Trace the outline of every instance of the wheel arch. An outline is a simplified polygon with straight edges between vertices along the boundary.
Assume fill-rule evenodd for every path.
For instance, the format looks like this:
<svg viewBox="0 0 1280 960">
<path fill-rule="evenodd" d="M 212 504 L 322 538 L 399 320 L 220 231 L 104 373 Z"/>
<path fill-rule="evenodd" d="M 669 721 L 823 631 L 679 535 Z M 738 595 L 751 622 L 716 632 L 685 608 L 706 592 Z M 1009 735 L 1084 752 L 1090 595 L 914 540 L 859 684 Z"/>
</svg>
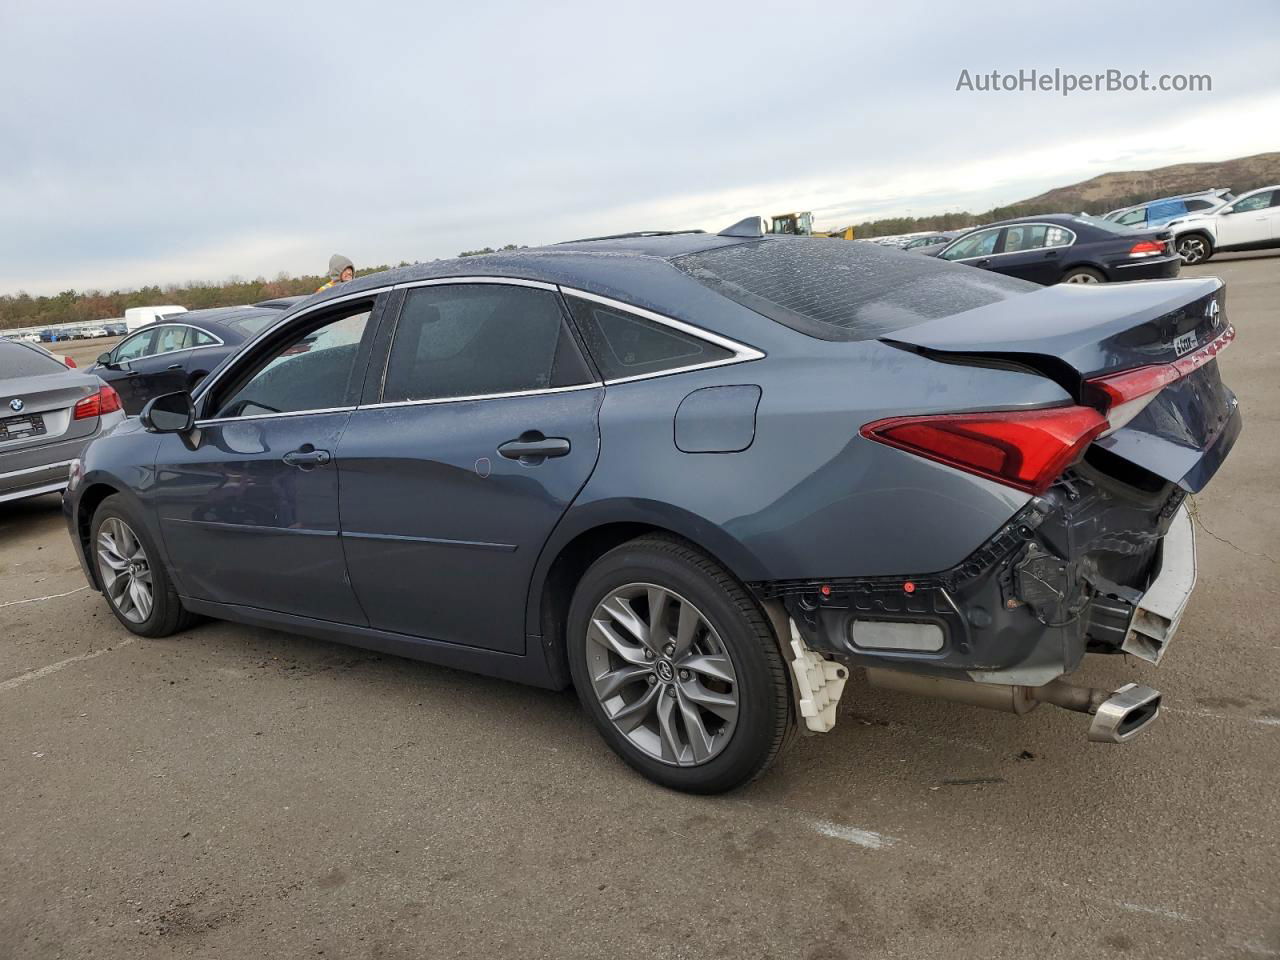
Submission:
<svg viewBox="0 0 1280 960">
<path fill-rule="evenodd" d="M 628 501 L 624 504 L 595 504 L 565 518 L 545 546 L 532 576 L 526 607 L 526 633 L 530 644 L 540 641 L 548 672 L 559 688 L 570 684 L 565 649 L 565 626 L 573 592 L 584 573 L 600 556 L 628 541 L 650 534 L 664 534 L 679 538 L 717 562 L 741 582 L 748 582 L 756 565 L 746 548 L 711 522 L 669 505 Z"/>
<path fill-rule="evenodd" d="M 110 496 L 121 493 L 121 488 L 104 481 L 95 481 L 87 484 L 79 493 L 75 508 L 75 528 L 81 550 L 87 561 L 86 567 L 96 589 L 101 590 L 102 585 L 99 579 L 93 557 L 90 539 L 92 519 L 101 503 Z"/>
</svg>

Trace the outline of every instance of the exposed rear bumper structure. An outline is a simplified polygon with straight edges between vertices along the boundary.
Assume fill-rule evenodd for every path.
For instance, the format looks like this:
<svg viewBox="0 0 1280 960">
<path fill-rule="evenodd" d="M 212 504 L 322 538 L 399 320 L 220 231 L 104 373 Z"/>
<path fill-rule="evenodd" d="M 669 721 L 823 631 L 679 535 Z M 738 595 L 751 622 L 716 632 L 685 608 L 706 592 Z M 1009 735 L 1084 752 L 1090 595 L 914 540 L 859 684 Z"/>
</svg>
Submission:
<svg viewBox="0 0 1280 960">
<path fill-rule="evenodd" d="M 832 581 L 828 583 L 755 585 L 758 593 L 782 604 L 798 639 L 818 656 L 837 663 L 865 665 L 870 685 L 1022 714 L 1045 702 L 1093 717 L 1087 735 L 1094 742 L 1123 743 L 1137 735 L 1159 715 L 1160 692 L 1132 683 L 1110 690 L 1074 686 L 1061 678 L 1077 668 L 1085 653 L 1128 654 L 1158 664 L 1178 627 L 1197 577 L 1192 519 L 1179 489 L 1145 492 L 1121 489 L 1094 471 L 1068 477 L 1061 487 L 1034 502 L 955 570 L 935 575 Z"/>
</svg>

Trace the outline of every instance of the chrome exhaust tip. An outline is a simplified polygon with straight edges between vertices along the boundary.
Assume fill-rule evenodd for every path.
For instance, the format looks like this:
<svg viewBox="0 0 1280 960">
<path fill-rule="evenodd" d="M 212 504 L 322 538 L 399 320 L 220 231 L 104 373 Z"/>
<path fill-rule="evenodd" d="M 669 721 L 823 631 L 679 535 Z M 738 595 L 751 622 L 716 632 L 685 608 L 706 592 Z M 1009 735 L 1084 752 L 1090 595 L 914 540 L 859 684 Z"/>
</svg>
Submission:
<svg viewBox="0 0 1280 960">
<path fill-rule="evenodd" d="M 1159 691 L 1130 682 L 1116 690 L 1098 706 L 1088 731 L 1088 739 L 1095 742 L 1124 743 L 1143 731 L 1159 714 L 1161 695 Z"/>
</svg>

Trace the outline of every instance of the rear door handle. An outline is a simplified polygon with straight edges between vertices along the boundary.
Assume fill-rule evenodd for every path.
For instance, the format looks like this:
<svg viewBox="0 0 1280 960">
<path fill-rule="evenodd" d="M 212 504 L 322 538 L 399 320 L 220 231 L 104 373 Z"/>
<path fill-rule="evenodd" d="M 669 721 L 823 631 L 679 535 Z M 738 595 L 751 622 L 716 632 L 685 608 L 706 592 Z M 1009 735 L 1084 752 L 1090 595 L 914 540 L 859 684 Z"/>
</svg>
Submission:
<svg viewBox="0 0 1280 960">
<path fill-rule="evenodd" d="M 977 261 L 975 265 L 979 267 L 986 267 L 991 263 L 990 259 L 985 258 Z"/>
<path fill-rule="evenodd" d="M 174 363 L 169 365 L 166 369 L 171 371 L 176 370 L 182 369 L 182 363 Z"/>
<path fill-rule="evenodd" d="M 315 466 L 328 464 L 331 460 L 331 453 L 326 450 L 318 450 L 306 445 L 304 447 L 285 454 L 282 459 L 287 464 L 305 469 Z"/>
<path fill-rule="evenodd" d="M 503 457 L 516 460 L 540 462 L 544 458 L 565 456 L 570 453 L 571 445 L 569 439 L 553 437 L 549 438 L 539 436 L 535 438 L 508 441 L 498 447 L 498 451 Z"/>
</svg>

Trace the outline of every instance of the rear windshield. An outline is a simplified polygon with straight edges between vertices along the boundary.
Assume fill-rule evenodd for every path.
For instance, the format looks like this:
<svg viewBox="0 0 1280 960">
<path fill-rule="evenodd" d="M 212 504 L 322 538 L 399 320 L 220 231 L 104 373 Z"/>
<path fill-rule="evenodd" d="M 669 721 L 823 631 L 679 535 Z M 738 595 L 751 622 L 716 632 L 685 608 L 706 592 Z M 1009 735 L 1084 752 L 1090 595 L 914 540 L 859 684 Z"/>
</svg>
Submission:
<svg viewBox="0 0 1280 960">
<path fill-rule="evenodd" d="M 937 318 L 965 311 L 1039 289 L 1036 284 L 871 243 L 831 238 L 771 238 L 677 257 L 672 264 L 717 292 L 799 332 L 821 339 L 850 341 L 872 339 Z"/>
<path fill-rule="evenodd" d="M 43 351 L 21 344 L 0 339 L 0 380 L 19 377 L 44 375 L 67 370 L 62 363 Z"/>
<path fill-rule="evenodd" d="M 224 325 L 238 331 L 246 337 L 254 336 L 279 319 L 283 315 L 277 310 L 272 309 L 271 312 L 257 313 L 246 316 L 223 320 Z"/>
<path fill-rule="evenodd" d="M 1130 235 L 1135 232 L 1147 232 L 1147 227 L 1145 223 L 1138 223 L 1131 226 L 1087 214 L 1082 214 L 1072 219 L 1080 223 L 1091 226 L 1108 233 L 1118 235 Z M 1152 216 L 1149 208 L 1148 217 Z"/>
</svg>

